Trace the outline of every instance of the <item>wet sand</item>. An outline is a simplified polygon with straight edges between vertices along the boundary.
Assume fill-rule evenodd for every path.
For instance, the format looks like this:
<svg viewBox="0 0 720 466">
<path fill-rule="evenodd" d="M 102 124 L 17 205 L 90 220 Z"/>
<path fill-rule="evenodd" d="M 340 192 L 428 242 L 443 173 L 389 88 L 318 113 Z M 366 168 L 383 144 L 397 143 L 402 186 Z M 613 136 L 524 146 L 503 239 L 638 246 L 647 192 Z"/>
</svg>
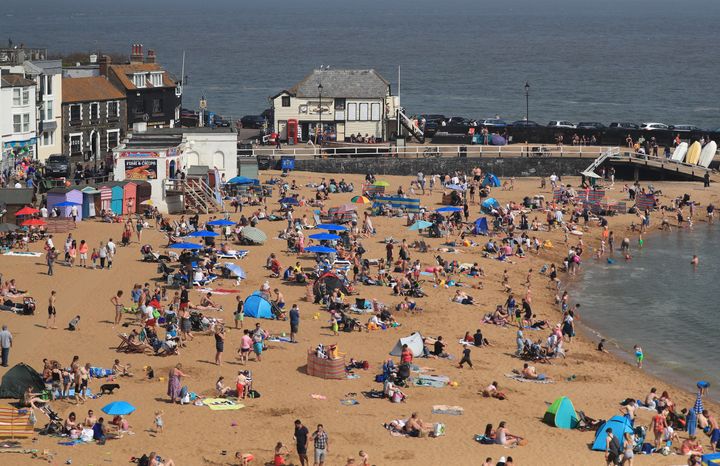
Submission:
<svg viewBox="0 0 720 466">
<path fill-rule="evenodd" d="M 253 452 L 256 465 L 272 461 L 274 443 L 282 440 L 291 451 L 289 464 L 299 464 L 293 442 L 293 421 L 299 417 L 311 431 L 322 422 L 331 437 L 328 465 L 343 465 L 361 449 L 367 451 L 373 465 L 402 465 L 479 464 L 487 457 L 513 456 L 516 465 L 568 465 L 603 464 L 602 454 L 588 449 L 595 433 L 554 429 L 541 421 L 548 404 L 561 395 L 569 396 L 577 409 L 596 419 L 618 415 L 619 402 L 626 397 L 644 398 L 650 387 L 669 390 L 679 408 L 693 405 L 692 387 L 676 387 L 610 355 L 595 351 L 596 342 L 580 337 L 565 345 L 567 358 L 552 361 L 552 365 L 536 364 L 537 368 L 557 382 L 553 384 L 518 383 L 503 376 L 512 370 L 522 368 L 522 361 L 514 357 L 516 328 L 479 324 L 484 313 L 505 302 L 506 296 L 500 280 L 507 268 L 513 290 L 522 297 L 527 270 L 532 267 L 532 307 L 539 318 L 558 323 L 561 316 L 545 276 L 536 273 L 543 264 L 558 263 L 567 250 L 561 231 L 538 232 L 539 239 L 552 241 L 555 247 L 510 264 L 482 258 L 480 247 L 460 248 L 461 254 L 437 253 L 443 239 L 425 239 L 431 249 L 423 255 L 411 248 L 411 258 L 419 258 L 424 266 L 433 264 L 435 255 L 460 262 L 479 262 L 486 272 L 482 289 L 463 288 L 479 305 L 465 306 L 450 302 L 455 290 L 422 285 L 430 296 L 416 301 L 425 309 L 421 315 L 395 314 L 402 327 L 385 331 L 342 333 L 336 337 L 329 331 L 326 312 L 305 300 L 305 287 L 283 285 L 263 268 L 267 255 L 276 251 L 284 268 L 299 259 L 305 267 L 312 264 L 310 256 L 287 255 L 284 240 L 275 239 L 287 222 L 260 222 L 269 239 L 264 246 L 250 246 L 247 258 L 238 262 L 249 274 L 238 288 L 244 298 L 269 279 L 272 289 L 279 285 L 289 306 L 297 302 L 301 312 L 299 344 L 271 343 L 261 362 L 241 366 L 234 357 L 242 332 L 231 328 L 235 295 L 216 296 L 226 311 L 207 313 L 225 319 L 229 328 L 222 367 L 215 367 L 213 335 L 197 335 L 178 356 L 160 357 L 117 353 L 118 333 L 136 326 L 132 318 L 130 328 L 112 328 L 113 310 L 110 299 L 118 289 L 124 289 L 127 302 L 132 284 L 157 281 L 156 264 L 142 262 L 137 241 L 126 248 L 119 247 L 113 270 L 71 269 L 58 264 L 54 277 L 47 277 L 43 258 L 0 257 L 4 279 L 16 278 L 19 289 L 27 289 L 38 303 L 35 316 L 0 315 L 0 323 L 7 323 L 15 338 L 9 364 L 25 362 L 41 371 L 43 358 L 56 359 L 67 366 L 76 353 L 82 362 L 109 368 L 115 358 L 133 365 L 135 378 L 119 378 L 120 390 L 77 407 L 61 400 L 52 405 L 63 416 L 74 410 L 80 418 L 114 400 L 127 400 L 138 408 L 128 419 L 135 434 L 101 445 L 60 446 L 57 438 L 39 436 L 36 444 L 26 440 L 22 444 L 56 453 L 54 465 L 71 458 L 74 465 L 127 464 L 130 457 L 153 451 L 182 465 L 231 464 L 234 451 Z M 455 360 L 420 359 L 415 362 L 457 382 L 457 387 L 405 389 L 409 400 L 401 404 L 361 397 L 361 391 L 382 388 L 373 378 L 397 340 L 414 331 L 430 336 L 443 335 Z M 239 369 L 252 369 L 255 388 L 262 398 L 244 401 L 246 408 L 234 411 L 212 411 L 205 407 L 170 405 L 166 394 L 167 382 L 142 380 L 142 366 L 151 365 L 157 376 L 167 379 L 168 370 L 179 361 L 190 376 L 182 382 L 195 392 L 212 396 L 215 380 L 222 374 L 230 385 Z M 346 357 L 370 361 L 370 371 L 359 370 L 360 379 L 336 381 L 309 377 L 305 372 L 306 350 L 319 344 L 337 343 Z M 446 435 L 436 439 L 393 437 L 381 424 L 408 416 L 416 411 L 423 421 L 446 423 Z M 404 219 L 373 217 L 378 235 L 363 240 L 367 258 L 385 257 L 384 237 L 415 239 L 419 233 L 407 230 Z M 512 449 L 480 445 L 472 439 L 490 423 L 496 425 L 505 419 L 511 432 L 526 438 L 528 445 Z M 123 226 L 85 220 L 71 233 L 94 247 L 111 236 L 118 244 Z M 703 190 L 701 183 L 663 183 L 653 183 L 664 191 L 663 202 L 686 192 L 703 204 L 718 201 L 718 189 Z M 456 368 L 462 349 L 456 340 L 480 327 L 493 346 L 471 349 L 475 370 Z M 551 199 L 549 187 L 541 192 L 538 179 L 516 179 L 514 191 L 493 190 L 492 195 L 502 203 L 541 193 Z M 359 296 L 380 301 L 392 307 L 400 301 L 388 288 L 359 286 Z M 51 289 L 57 290 L 58 330 L 45 329 L 47 300 Z M 676 465 L 685 463 L 687 458 L 653 455 L 635 460 L 640 465 Z M 509 398 L 504 401 L 481 397 L 477 392 L 495 379 Z M 609 217 L 618 244 L 636 216 Z M 431 414 L 434 404 L 463 406 L 464 416 Z M 307 197 L 312 191 L 304 185 L 321 177 L 313 173 L 293 173 L 289 180 L 295 179 Z M 164 409 L 165 432 L 157 435 L 149 433 L 155 410 Z M 166 244 L 163 233 L 146 229 L 142 242 L 158 247 Z M 272 333 L 289 332 L 289 322 L 263 321 L 262 326 Z M 409 177 L 384 177 L 393 193 L 400 184 L 408 192 Z M 593 227 L 583 237 L 586 247 L 599 244 L 600 227 Z M 357 193 L 333 194 L 327 206 L 346 204 Z M 72 333 L 62 329 L 76 313 L 82 316 L 80 331 Z M 440 191 L 420 198 L 429 209 L 440 207 Z M 339 401 L 353 391 L 360 404 L 346 407 Z M 27 456 L 6 455 L 13 464 L 34 464 Z M 215 281 L 213 288 L 235 288 L 233 280 Z M 650 423 L 650 412 L 640 410 L 638 423 Z M 532 339 L 547 338 L 548 331 L 526 332 Z M 300 207 L 294 217 L 311 216 L 312 208 Z M 608 197 L 623 199 L 620 182 Z M 94 379 L 89 387 L 96 393 L 104 380 Z M 347 175 L 357 188 L 361 185 L 361 175 Z M 584 267 L 593 267 L 589 252 L 584 252 Z M 55 243 L 61 250 L 65 235 L 56 234 Z M 646 248 L 652 248 L 652 234 L 644 236 Z M 191 301 L 198 302 L 201 294 L 191 290 Z M 479 205 L 473 205 L 471 219 L 478 217 Z M 244 327 L 254 327 L 255 319 L 246 318 Z M 278 207 L 276 197 L 268 202 L 270 210 Z M 34 243 L 30 250 L 42 251 L 42 243 Z M 325 395 L 326 400 L 311 399 L 311 394 Z M 39 428 L 47 421 L 38 413 Z M 578 178 L 564 180 L 577 186 Z M 653 228 L 660 222 L 655 214 Z M 645 363 L 652 366 L 652 354 Z M 707 449 L 707 437 L 700 435 Z"/>
</svg>

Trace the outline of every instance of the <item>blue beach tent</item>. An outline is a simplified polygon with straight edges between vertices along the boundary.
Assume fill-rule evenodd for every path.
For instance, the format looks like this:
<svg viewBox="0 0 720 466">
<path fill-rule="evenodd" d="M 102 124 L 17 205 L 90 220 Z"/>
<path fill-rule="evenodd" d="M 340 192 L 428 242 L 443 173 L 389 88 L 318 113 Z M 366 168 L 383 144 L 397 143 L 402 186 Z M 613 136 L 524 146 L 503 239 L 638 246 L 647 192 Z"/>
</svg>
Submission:
<svg viewBox="0 0 720 466">
<path fill-rule="evenodd" d="M 273 319 L 272 307 L 270 302 L 258 290 L 246 298 L 244 305 L 244 313 L 246 317 L 258 318 Z"/>
<path fill-rule="evenodd" d="M 488 233 L 488 223 L 486 218 L 485 217 L 481 217 L 476 220 L 474 224 L 473 234 L 478 235 L 478 234 L 483 235 L 487 235 Z"/>
<path fill-rule="evenodd" d="M 492 210 L 500 207 L 499 203 L 496 199 L 492 198 L 486 198 L 481 204 L 481 211 L 485 213 L 491 213 Z"/>
<path fill-rule="evenodd" d="M 498 177 L 491 173 L 487 173 L 484 178 L 482 182 L 483 187 L 487 186 L 494 187 L 500 187 L 501 185 L 500 181 Z"/>
<path fill-rule="evenodd" d="M 553 427 L 557 427 L 563 429 L 573 429 L 578 426 L 579 420 L 572 403 L 570 399 L 564 396 L 563 396 L 556 399 L 553 403 L 547 410 L 543 418 L 544 422 Z"/>
<path fill-rule="evenodd" d="M 604 451 L 606 447 L 606 440 L 607 436 L 606 431 L 608 428 L 612 429 L 613 435 L 619 440 L 621 448 L 624 446 L 624 433 L 633 433 L 633 429 L 628 419 L 621 416 L 614 416 L 606 421 L 597 431 L 595 439 L 591 449 L 598 451 Z"/>
</svg>

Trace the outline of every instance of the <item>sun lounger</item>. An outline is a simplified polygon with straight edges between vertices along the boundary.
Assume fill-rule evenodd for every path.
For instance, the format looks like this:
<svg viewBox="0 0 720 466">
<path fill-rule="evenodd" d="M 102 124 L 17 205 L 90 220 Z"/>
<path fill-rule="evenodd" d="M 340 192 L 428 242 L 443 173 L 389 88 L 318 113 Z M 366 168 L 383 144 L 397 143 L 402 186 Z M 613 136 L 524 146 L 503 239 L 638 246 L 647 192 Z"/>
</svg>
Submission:
<svg viewBox="0 0 720 466">
<path fill-rule="evenodd" d="M 248 250 L 231 250 L 226 253 L 221 252 L 220 250 L 216 250 L 217 257 L 227 259 L 244 259 L 249 252 Z"/>
<path fill-rule="evenodd" d="M 116 352 L 135 353 L 143 353 L 151 349 L 141 343 L 135 343 L 130 341 L 127 334 L 122 333 L 117 335 L 121 339 L 121 343 L 116 347 Z"/>
</svg>

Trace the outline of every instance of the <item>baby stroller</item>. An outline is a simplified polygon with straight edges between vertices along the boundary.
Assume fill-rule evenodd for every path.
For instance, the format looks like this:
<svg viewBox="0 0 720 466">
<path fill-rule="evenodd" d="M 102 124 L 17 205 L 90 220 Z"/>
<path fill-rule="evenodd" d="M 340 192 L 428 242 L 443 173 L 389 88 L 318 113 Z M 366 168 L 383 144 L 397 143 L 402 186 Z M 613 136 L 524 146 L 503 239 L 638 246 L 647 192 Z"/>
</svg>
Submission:
<svg viewBox="0 0 720 466">
<path fill-rule="evenodd" d="M 410 377 L 411 370 L 410 369 L 410 364 L 404 363 L 399 365 L 397 369 L 396 376 L 395 385 L 402 387 L 407 387 L 407 382 Z"/>
<path fill-rule="evenodd" d="M 62 434 L 64 429 L 63 424 L 63 419 L 47 405 L 46 405 L 39 409 L 49 418 L 49 422 L 38 432 L 42 435 L 57 435 Z"/>
</svg>

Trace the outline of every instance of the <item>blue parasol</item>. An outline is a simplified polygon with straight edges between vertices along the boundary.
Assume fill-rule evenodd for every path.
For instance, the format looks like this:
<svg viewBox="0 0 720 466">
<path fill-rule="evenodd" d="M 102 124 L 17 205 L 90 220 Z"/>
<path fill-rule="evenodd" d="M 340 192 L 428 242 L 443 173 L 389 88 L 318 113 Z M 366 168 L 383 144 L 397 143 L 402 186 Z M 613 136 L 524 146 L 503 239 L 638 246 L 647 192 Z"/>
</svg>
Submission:
<svg viewBox="0 0 720 466">
<path fill-rule="evenodd" d="M 341 238 L 340 236 L 335 234 L 329 233 L 317 233 L 319 234 L 314 234 L 309 236 L 309 238 L 317 240 L 340 240 Z"/>
<path fill-rule="evenodd" d="M 181 242 L 180 243 L 176 243 L 169 246 L 170 249 L 201 249 L 204 247 L 200 245 L 195 243 Z"/>
<path fill-rule="evenodd" d="M 345 226 L 333 224 L 320 224 L 322 225 L 317 225 L 317 227 L 315 228 L 322 229 L 332 231 L 345 231 L 349 229 Z"/>
<path fill-rule="evenodd" d="M 114 401 L 103 407 L 102 410 L 105 413 L 109 415 L 126 415 L 130 414 L 137 409 L 129 403 L 125 401 Z"/>
<path fill-rule="evenodd" d="M 257 179 L 253 179 L 242 176 L 236 176 L 227 181 L 227 184 L 236 184 L 240 185 L 245 184 L 259 184 L 259 180 Z"/>
<path fill-rule="evenodd" d="M 233 222 L 229 220 L 221 219 L 217 219 L 219 220 L 214 220 L 207 223 L 207 225 L 216 226 L 230 226 L 235 225 L 235 222 Z"/>
<path fill-rule="evenodd" d="M 459 207 L 449 206 L 448 206 L 436 209 L 436 212 L 440 213 L 451 212 L 459 212 L 463 210 L 463 208 Z"/>
<path fill-rule="evenodd" d="M 80 206 L 81 204 L 69 201 L 65 201 L 54 205 L 54 207 L 65 207 Z"/>
<path fill-rule="evenodd" d="M 186 236 L 191 237 L 215 237 L 220 235 L 218 233 L 206 230 L 199 230 L 191 233 Z"/>
<path fill-rule="evenodd" d="M 419 230 L 427 228 L 431 226 L 432 226 L 432 222 L 425 221 L 421 220 L 419 220 L 409 227 L 409 230 Z"/>
<path fill-rule="evenodd" d="M 303 250 L 307 252 L 318 253 L 327 254 L 336 252 L 336 249 L 324 246 L 311 246 L 306 248 Z"/>
<path fill-rule="evenodd" d="M 236 276 L 241 279 L 245 279 L 246 277 L 246 272 L 239 266 L 233 263 L 224 263 L 223 266 L 226 269 Z"/>
</svg>

